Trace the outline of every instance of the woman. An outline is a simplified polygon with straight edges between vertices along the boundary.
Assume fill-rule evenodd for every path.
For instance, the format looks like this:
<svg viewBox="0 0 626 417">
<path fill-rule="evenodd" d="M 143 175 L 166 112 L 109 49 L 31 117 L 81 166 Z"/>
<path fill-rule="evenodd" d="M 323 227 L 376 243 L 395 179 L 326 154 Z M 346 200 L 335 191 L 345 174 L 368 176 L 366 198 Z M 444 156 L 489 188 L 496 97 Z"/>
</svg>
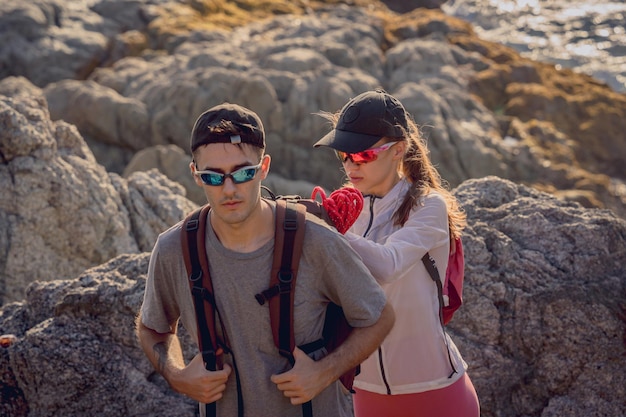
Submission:
<svg viewBox="0 0 626 417">
<path fill-rule="evenodd" d="M 396 323 L 380 348 L 361 365 L 361 372 L 355 380 L 355 413 L 357 417 L 476 417 L 480 415 L 478 399 L 473 385 L 466 371 L 467 366 L 454 343 L 444 331 L 439 318 L 439 302 L 437 289 L 420 259 L 429 251 L 440 271 L 446 271 L 452 240 L 460 235 L 465 225 L 465 216 L 454 197 L 444 187 L 437 171 L 430 161 L 427 148 L 416 126 L 398 100 L 381 89 L 364 93 L 349 101 L 338 114 L 321 114 L 333 123 L 333 130 L 314 145 L 334 148 L 351 183 L 364 195 L 363 211 L 345 236 L 364 261 L 384 290 L 396 313 Z"/>
</svg>

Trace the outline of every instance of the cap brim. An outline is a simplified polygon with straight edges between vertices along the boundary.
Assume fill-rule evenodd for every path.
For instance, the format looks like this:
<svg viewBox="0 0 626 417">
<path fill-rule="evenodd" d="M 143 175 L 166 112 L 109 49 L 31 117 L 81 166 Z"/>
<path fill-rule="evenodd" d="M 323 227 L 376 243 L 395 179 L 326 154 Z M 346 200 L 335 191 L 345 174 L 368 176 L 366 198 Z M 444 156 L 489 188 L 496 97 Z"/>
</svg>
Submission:
<svg viewBox="0 0 626 417">
<path fill-rule="evenodd" d="M 314 144 L 314 147 L 326 146 L 342 152 L 351 153 L 355 153 L 363 151 L 371 147 L 382 138 L 381 137 L 335 129 L 334 129 Z"/>
</svg>

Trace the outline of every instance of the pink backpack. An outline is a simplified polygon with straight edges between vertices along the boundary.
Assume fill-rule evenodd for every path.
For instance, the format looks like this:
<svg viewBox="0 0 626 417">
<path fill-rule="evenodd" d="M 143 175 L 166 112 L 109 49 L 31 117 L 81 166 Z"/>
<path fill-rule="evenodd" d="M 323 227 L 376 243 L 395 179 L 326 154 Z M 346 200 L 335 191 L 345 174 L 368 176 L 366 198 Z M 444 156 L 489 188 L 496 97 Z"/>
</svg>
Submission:
<svg viewBox="0 0 626 417">
<path fill-rule="evenodd" d="M 434 260 L 429 253 L 425 254 L 422 260 L 431 277 L 437 286 L 440 306 L 440 318 L 443 326 L 448 324 L 454 314 L 462 305 L 462 295 L 464 276 L 464 258 L 463 247 L 461 238 L 457 238 L 451 246 L 445 277 L 443 285 L 441 283 L 439 272 Z"/>
</svg>

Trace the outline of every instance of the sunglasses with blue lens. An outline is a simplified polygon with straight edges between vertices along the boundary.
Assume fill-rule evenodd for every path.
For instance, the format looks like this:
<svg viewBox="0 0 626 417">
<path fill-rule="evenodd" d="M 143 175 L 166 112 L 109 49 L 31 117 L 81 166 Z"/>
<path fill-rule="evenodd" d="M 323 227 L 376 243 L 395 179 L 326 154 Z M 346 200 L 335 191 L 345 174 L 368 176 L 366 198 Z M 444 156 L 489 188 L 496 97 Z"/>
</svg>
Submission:
<svg viewBox="0 0 626 417">
<path fill-rule="evenodd" d="M 252 180 L 256 175 L 256 174 L 261 167 L 262 163 L 257 164 L 259 165 L 251 166 L 246 166 L 238 169 L 230 173 L 221 173 L 209 170 L 199 171 L 195 171 L 195 174 L 198 175 L 201 180 L 205 185 L 214 186 L 220 186 L 224 184 L 226 178 L 230 178 L 236 184 L 244 183 Z"/>
</svg>

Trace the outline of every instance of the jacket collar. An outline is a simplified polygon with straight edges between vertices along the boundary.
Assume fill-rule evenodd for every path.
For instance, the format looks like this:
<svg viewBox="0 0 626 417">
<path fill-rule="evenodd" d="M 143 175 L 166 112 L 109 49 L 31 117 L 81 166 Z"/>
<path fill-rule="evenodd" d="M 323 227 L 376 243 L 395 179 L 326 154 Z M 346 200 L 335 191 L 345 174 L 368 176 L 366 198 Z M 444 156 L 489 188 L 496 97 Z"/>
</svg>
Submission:
<svg viewBox="0 0 626 417">
<path fill-rule="evenodd" d="M 360 235 L 369 235 L 383 225 L 393 221 L 392 216 L 401 204 L 404 196 L 409 189 L 410 185 L 406 179 L 402 179 L 383 197 L 379 197 L 371 195 L 365 195 L 364 200 L 363 209 L 353 226 L 353 231 Z"/>
<path fill-rule="evenodd" d="M 368 200 L 364 203 L 364 208 L 373 203 L 375 213 L 379 214 L 390 209 L 395 210 L 401 203 L 405 194 L 409 190 L 410 184 L 406 178 L 402 178 L 384 197 L 378 197 L 371 195 L 365 195 L 364 198 Z"/>
</svg>

